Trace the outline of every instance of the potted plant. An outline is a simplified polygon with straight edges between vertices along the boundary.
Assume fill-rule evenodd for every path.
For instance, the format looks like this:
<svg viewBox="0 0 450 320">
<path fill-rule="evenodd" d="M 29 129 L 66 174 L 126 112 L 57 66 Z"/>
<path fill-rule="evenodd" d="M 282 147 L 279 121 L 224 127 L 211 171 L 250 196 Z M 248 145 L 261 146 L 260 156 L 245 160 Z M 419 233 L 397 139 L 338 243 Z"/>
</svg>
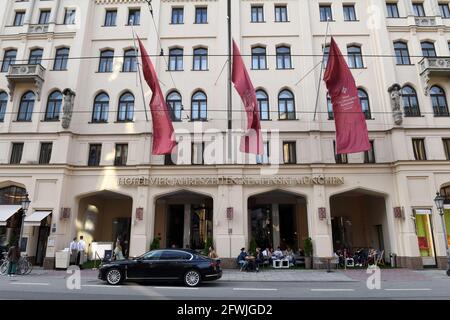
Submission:
<svg viewBox="0 0 450 320">
<path fill-rule="evenodd" d="M 255 239 L 253 237 L 250 242 L 249 249 L 249 250 L 248 254 L 252 256 L 256 256 L 256 252 L 257 244 Z"/>
<path fill-rule="evenodd" d="M 309 237 L 304 240 L 304 244 L 305 262 L 305 267 L 306 269 L 310 269 L 312 268 L 312 264 L 313 248 L 312 239 Z"/>
<path fill-rule="evenodd" d="M 150 250 L 152 250 L 159 249 L 160 247 L 160 242 L 159 238 L 155 237 L 150 246 Z"/>
<path fill-rule="evenodd" d="M 209 248 L 212 247 L 213 247 L 213 239 L 210 237 L 208 237 L 205 242 L 204 250 L 203 251 L 203 255 L 208 256 L 209 254 Z"/>
</svg>

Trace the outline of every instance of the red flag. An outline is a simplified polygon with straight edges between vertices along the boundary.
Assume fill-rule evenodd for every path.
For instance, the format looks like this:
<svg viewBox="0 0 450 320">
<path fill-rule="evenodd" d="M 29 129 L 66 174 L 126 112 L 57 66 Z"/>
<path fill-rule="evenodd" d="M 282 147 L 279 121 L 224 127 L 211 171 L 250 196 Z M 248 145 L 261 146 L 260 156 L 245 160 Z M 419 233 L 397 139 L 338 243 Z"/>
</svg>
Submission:
<svg viewBox="0 0 450 320">
<path fill-rule="evenodd" d="M 142 63 L 144 77 L 152 92 L 152 97 L 150 103 L 150 107 L 152 116 L 153 130 L 153 140 L 152 155 L 159 155 L 170 154 L 177 143 L 172 138 L 174 135 L 174 130 L 166 102 L 162 93 L 154 67 L 144 46 L 141 40 L 138 38 L 140 48 Z"/>
<path fill-rule="evenodd" d="M 258 102 L 256 97 L 256 93 L 236 43 L 233 40 L 233 58 L 232 81 L 244 104 L 247 115 L 247 133 L 242 139 L 240 148 L 242 152 L 262 155 L 264 151 L 261 131 L 260 116 Z"/>
<path fill-rule="evenodd" d="M 336 153 L 341 154 L 354 153 L 371 150 L 371 146 L 369 140 L 367 126 L 358 95 L 358 91 L 352 74 L 342 54 L 333 38 L 332 37 L 329 53 L 329 57 L 324 77 L 332 103 L 336 128 Z"/>
</svg>

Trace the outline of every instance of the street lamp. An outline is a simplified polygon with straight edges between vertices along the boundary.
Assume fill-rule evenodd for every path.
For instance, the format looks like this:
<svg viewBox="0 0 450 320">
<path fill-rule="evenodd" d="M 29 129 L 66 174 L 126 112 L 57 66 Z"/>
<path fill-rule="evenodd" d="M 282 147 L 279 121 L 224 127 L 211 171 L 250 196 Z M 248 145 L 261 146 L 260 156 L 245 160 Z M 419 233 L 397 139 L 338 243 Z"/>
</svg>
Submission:
<svg viewBox="0 0 450 320">
<path fill-rule="evenodd" d="M 444 207 L 445 197 L 443 197 L 438 191 L 434 200 L 434 201 L 437 208 L 441 217 L 443 232 L 445 239 L 445 246 L 447 255 L 448 263 L 447 271 L 447 275 L 450 276 L 450 255 L 448 243 L 448 239 L 447 235 L 445 222 L 444 215 Z"/>
<path fill-rule="evenodd" d="M 18 242 L 19 250 L 22 248 L 20 248 L 22 239 L 23 232 L 24 222 L 26 215 L 26 213 L 29 207 L 31 201 L 29 199 L 28 194 L 26 194 L 21 202 L 22 211 L 22 215 L 20 232 L 19 243 Z"/>
</svg>

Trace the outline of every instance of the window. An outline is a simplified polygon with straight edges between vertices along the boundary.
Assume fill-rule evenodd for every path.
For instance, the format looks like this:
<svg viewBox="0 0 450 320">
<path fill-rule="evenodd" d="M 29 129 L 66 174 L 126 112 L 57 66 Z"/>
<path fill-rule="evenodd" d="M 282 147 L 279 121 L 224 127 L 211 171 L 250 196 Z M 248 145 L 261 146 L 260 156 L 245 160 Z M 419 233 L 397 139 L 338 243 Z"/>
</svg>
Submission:
<svg viewBox="0 0 450 320">
<path fill-rule="evenodd" d="M 332 15 L 332 10 L 331 5 L 322 5 L 319 7 L 320 13 L 320 21 L 324 22 L 325 21 L 331 21 L 333 20 Z"/>
<path fill-rule="evenodd" d="M 332 103 L 331 98 L 327 92 L 326 100 L 327 98 L 327 108 L 328 116 L 328 120 L 334 120 L 334 114 L 333 107 Z"/>
<path fill-rule="evenodd" d="M 105 93 L 101 93 L 96 96 L 96 97 L 94 101 L 94 105 L 92 117 L 92 122 L 95 123 L 99 123 L 101 122 L 105 123 L 108 121 L 109 101 L 109 96 Z"/>
<path fill-rule="evenodd" d="M 257 155 L 256 158 L 256 163 L 259 164 L 269 164 L 269 142 L 263 142 L 263 150 L 264 150 L 262 155 Z"/>
<path fill-rule="evenodd" d="M 251 22 L 255 23 L 258 22 L 264 22 L 264 7 L 262 6 L 251 6 Z"/>
<path fill-rule="evenodd" d="M 7 104 L 8 102 L 8 96 L 6 92 L 2 91 L 0 91 L 0 122 L 3 122 L 5 117 Z"/>
<path fill-rule="evenodd" d="M 445 139 L 441 139 L 443 140 L 444 150 L 446 158 L 446 160 L 450 160 L 450 139 L 448 138 L 443 138 Z"/>
<path fill-rule="evenodd" d="M 34 49 L 30 51 L 29 61 L 28 62 L 29 64 L 36 65 L 41 64 L 42 59 L 43 55 L 43 49 Z"/>
<path fill-rule="evenodd" d="M 447 3 L 439 3 L 439 5 L 441 16 L 442 18 L 446 18 L 446 19 L 450 18 L 450 13 L 449 4 Z"/>
<path fill-rule="evenodd" d="M 172 92 L 168 95 L 166 100 L 170 110 L 172 116 L 172 120 L 177 121 L 181 121 L 182 111 L 183 110 L 182 101 L 181 95 L 177 92 L 176 91 Z"/>
<path fill-rule="evenodd" d="M 50 10 L 41 10 L 40 12 L 38 24 L 47 24 L 49 23 L 50 15 Z"/>
<path fill-rule="evenodd" d="M 268 97 L 265 91 L 261 90 L 257 90 L 256 93 L 256 97 L 257 99 L 260 112 L 260 120 L 268 120 L 270 119 L 269 112 L 269 102 Z"/>
<path fill-rule="evenodd" d="M 126 50 L 124 53 L 124 59 L 122 72 L 136 72 L 137 68 L 137 53 L 135 49 L 129 49 L 131 50 Z"/>
<path fill-rule="evenodd" d="M 179 48 L 174 48 L 169 50 L 169 70 L 172 71 L 182 71 L 183 69 L 183 49 Z"/>
<path fill-rule="evenodd" d="M 45 121 L 55 121 L 59 120 L 59 116 L 61 108 L 63 98 L 61 92 L 57 91 L 53 91 L 55 92 L 51 93 L 48 99 L 46 111 L 45 116 Z"/>
<path fill-rule="evenodd" d="M 6 50 L 5 52 L 2 65 L 1 72 L 8 72 L 9 70 L 9 66 L 15 64 L 16 60 L 17 51 L 16 49 Z"/>
<path fill-rule="evenodd" d="M 115 153 L 115 158 L 114 165 L 117 166 L 124 166 L 127 164 L 128 144 L 116 144 Z"/>
<path fill-rule="evenodd" d="M 171 23 L 174 24 L 183 24 L 184 22 L 184 8 L 180 7 L 175 7 L 173 8 L 172 9 L 172 16 Z"/>
<path fill-rule="evenodd" d="M 14 26 L 22 26 L 24 22 L 25 15 L 25 11 L 16 11 L 14 20 L 13 25 Z"/>
<path fill-rule="evenodd" d="M 129 10 L 128 21 L 128 25 L 140 25 L 140 9 L 131 9 Z"/>
<path fill-rule="evenodd" d="M 290 69 L 292 68 L 291 59 L 291 52 L 290 47 L 283 46 L 281 47 L 277 47 L 276 51 L 277 59 L 277 69 Z"/>
<path fill-rule="evenodd" d="M 275 8 L 275 22 L 288 22 L 287 7 L 286 5 L 276 5 Z"/>
<path fill-rule="evenodd" d="M 23 95 L 20 104 L 18 114 L 17 121 L 31 121 L 34 106 L 35 100 L 35 95 L 33 92 L 29 91 Z"/>
<path fill-rule="evenodd" d="M 191 163 L 194 165 L 200 165 L 204 164 L 204 143 L 202 142 L 198 143 L 194 142 L 193 144 L 192 142 L 191 159 Z"/>
<path fill-rule="evenodd" d="M 49 143 L 41 143 L 40 153 L 39 160 L 39 164 L 49 164 L 51 159 L 52 151 L 52 144 L 51 142 Z"/>
<path fill-rule="evenodd" d="M 323 67 L 326 68 L 328 63 L 330 47 L 329 45 L 326 45 L 324 49 L 323 47 Z"/>
<path fill-rule="evenodd" d="M 164 157 L 164 165 L 171 166 L 176 165 L 177 161 L 174 161 L 176 156 L 177 155 L 169 154 L 165 154 Z M 175 156 L 174 158 L 172 157 Z"/>
<path fill-rule="evenodd" d="M 425 139 L 421 138 L 413 138 L 412 140 L 414 155 L 415 160 L 420 160 L 422 161 L 427 160 L 425 146 Z"/>
<path fill-rule="evenodd" d="M 368 95 L 366 91 L 362 89 L 358 89 L 358 95 L 362 109 L 363 114 L 364 113 L 366 121 L 367 120 L 372 120 L 371 115 L 369 99 Z"/>
<path fill-rule="evenodd" d="M 119 102 L 117 120 L 119 122 L 132 122 L 134 117 L 134 106 L 135 100 L 134 96 L 130 93 L 125 93 L 120 97 Z"/>
<path fill-rule="evenodd" d="M 279 120 L 294 120 L 296 119 L 295 108 L 295 104 L 294 97 L 291 91 L 287 90 L 282 90 L 279 95 L 278 100 Z"/>
<path fill-rule="evenodd" d="M 102 73 L 111 72 L 113 71 L 113 67 L 114 51 L 112 50 L 105 50 L 101 52 L 100 57 L 99 67 L 98 72 Z"/>
<path fill-rule="evenodd" d="M 415 16 L 418 17 L 423 17 L 425 16 L 425 12 L 424 8 L 423 3 L 413 3 L 413 11 Z"/>
<path fill-rule="evenodd" d="M 100 166 L 101 154 L 102 145 L 100 144 L 90 144 L 89 146 L 88 165 L 89 166 Z"/>
<path fill-rule="evenodd" d="M 398 42 L 394 42 L 394 48 L 396 59 L 397 66 L 398 65 L 410 65 L 411 63 L 407 43 L 400 41 L 396 41 Z"/>
<path fill-rule="evenodd" d="M 158 260 L 160 259 L 163 252 L 164 251 L 158 250 L 160 251 L 152 251 L 143 255 L 143 260 Z"/>
<path fill-rule="evenodd" d="M 297 163 L 296 156 L 296 142 L 294 141 L 289 141 L 287 142 L 283 142 L 283 158 L 284 164 L 295 164 Z"/>
<path fill-rule="evenodd" d="M 374 145 L 374 141 L 370 141 L 371 149 L 367 151 L 364 152 L 364 163 L 376 163 L 375 156 Z"/>
<path fill-rule="evenodd" d="M 206 24 L 207 22 L 207 7 L 196 7 L 195 12 L 196 16 L 195 17 L 195 23 L 198 24 Z"/>
<path fill-rule="evenodd" d="M 64 24 L 67 25 L 74 25 L 75 23 L 76 13 L 76 9 L 65 9 Z"/>
<path fill-rule="evenodd" d="M 436 53 L 434 43 L 430 42 L 422 42 L 421 45 L 422 49 L 422 53 L 424 57 L 436 57 Z"/>
<path fill-rule="evenodd" d="M 402 88 L 402 97 L 404 109 L 404 113 L 405 117 L 419 117 L 421 116 L 417 95 L 415 89 L 410 86 L 407 85 Z"/>
<path fill-rule="evenodd" d="M 53 70 L 59 71 L 63 70 L 67 70 L 67 67 L 69 55 L 69 48 L 61 48 L 56 51 L 55 59 L 54 64 Z"/>
<path fill-rule="evenodd" d="M 362 51 L 360 46 L 349 46 L 347 47 L 348 57 L 348 62 L 349 68 L 353 68 L 357 69 L 360 68 L 364 68 L 363 60 L 362 55 Z"/>
<path fill-rule="evenodd" d="M 386 3 L 387 11 L 389 19 L 390 18 L 399 18 L 399 12 L 397 3 Z"/>
<path fill-rule="evenodd" d="M 106 10 L 105 17 L 104 27 L 105 26 L 116 26 L 117 14 L 117 10 Z"/>
<path fill-rule="evenodd" d="M 356 15 L 355 6 L 353 5 L 345 5 L 343 6 L 344 20 L 347 21 L 356 21 Z"/>
<path fill-rule="evenodd" d="M 178 251 L 163 251 L 161 258 L 161 260 L 189 260 L 191 259 L 191 255 L 189 253 Z"/>
<path fill-rule="evenodd" d="M 193 64 L 193 70 L 198 71 L 204 71 L 208 69 L 208 50 L 204 48 L 196 48 L 198 49 L 194 49 Z"/>
<path fill-rule="evenodd" d="M 197 91 L 192 97 L 191 115 L 191 119 L 192 121 L 201 120 L 207 120 L 207 99 L 206 94 L 201 91 Z"/>
<path fill-rule="evenodd" d="M 24 143 L 12 143 L 12 149 L 11 153 L 10 164 L 20 164 L 22 158 Z"/>
<path fill-rule="evenodd" d="M 348 162 L 348 158 L 347 154 L 337 154 L 336 151 L 336 141 L 333 141 L 334 152 L 335 156 L 335 160 L 336 164 L 347 164 Z"/>
<path fill-rule="evenodd" d="M 430 90 L 430 97 L 431 97 L 434 116 L 440 117 L 441 116 L 449 116 L 448 106 L 445 92 L 442 88 L 437 86 L 433 86 Z"/>
<path fill-rule="evenodd" d="M 257 70 L 267 69 L 267 67 L 266 48 L 262 47 L 256 47 L 252 48 L 252 69 Z"/>
</svg>

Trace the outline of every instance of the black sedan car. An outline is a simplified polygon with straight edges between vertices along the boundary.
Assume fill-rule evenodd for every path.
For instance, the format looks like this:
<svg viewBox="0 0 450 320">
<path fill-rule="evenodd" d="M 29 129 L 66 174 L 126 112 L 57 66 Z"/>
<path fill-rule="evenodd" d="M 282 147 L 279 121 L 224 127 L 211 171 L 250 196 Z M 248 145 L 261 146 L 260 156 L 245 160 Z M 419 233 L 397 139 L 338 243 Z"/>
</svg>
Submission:
<svg viewBox="0 0 450 320">
<path fill-rule="evenodd" d="M 192 250 L 184 249 L 161 249 L 151 251 L 137 258 L 125 260 L 114 260 L 102 263 L 99 269 L 99 273 L 98 278 L 106 282 L 111 285 L 117 285 L 124 281 L 179 281 L 183 281 L 186 286 L 193 287 L 197 286 L 203 281 L 208 281 L 220 279 L 222 275 L 219 259 L 211 259 Z"/>
</svg>

